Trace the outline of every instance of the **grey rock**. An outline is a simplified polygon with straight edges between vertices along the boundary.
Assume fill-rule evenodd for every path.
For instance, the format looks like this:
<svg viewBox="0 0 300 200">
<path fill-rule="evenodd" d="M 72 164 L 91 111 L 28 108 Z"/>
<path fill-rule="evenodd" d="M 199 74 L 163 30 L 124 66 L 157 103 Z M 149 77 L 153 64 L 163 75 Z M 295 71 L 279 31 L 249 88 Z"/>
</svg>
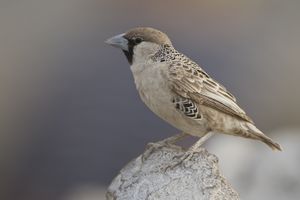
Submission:
<svg viewBox="0 0 300 200">
<path fill-rule="evenodd" d="M 218 159 L 215 155 L 208 153 L 205 149 L 201 149 L 188 158 L 185 150 L 180 147 L 173 145 L 164 146 L 156 143 L 149 144 L 144 153 L 126 165 L 114 179 L 108 189 L 106 196 L 107 200 L 164 200 L 168 199 L 173 200 L 209 200 L 227 200 L 236 200 L 240 198 L 237 193 L 220 173 L 218 166 Z"/>
</svg>

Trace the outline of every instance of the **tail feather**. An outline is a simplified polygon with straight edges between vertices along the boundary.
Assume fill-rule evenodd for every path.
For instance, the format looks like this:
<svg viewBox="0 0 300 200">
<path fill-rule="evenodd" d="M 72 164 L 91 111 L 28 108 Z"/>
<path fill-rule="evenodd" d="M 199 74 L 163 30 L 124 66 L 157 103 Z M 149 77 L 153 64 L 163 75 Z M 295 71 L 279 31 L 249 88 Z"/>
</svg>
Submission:
<svg viewBox="0 0 300 200">
<path fill-rule="evenodd" d="M 275 142 L 270 138 L 264 135 L 259 135 L 261 136 L 258 136 L 260 141 L 264 142 L 266 144 L 271 148 L 273 149 L 271 150 L 275 150 L 282 151 L 282 149 L 281 145 Z"/>
<path fill-rule="evenodd" d="M 264 143 L 274 150 L 282 151 L 282 149 L 281 145 L 275 142 L 270 138 L 264 134 L 252 124 L 248 123 L 247 124 L 250 132 L 249 134 L 250 138 L 251 138 L 262 141 Z"/>
</svg>

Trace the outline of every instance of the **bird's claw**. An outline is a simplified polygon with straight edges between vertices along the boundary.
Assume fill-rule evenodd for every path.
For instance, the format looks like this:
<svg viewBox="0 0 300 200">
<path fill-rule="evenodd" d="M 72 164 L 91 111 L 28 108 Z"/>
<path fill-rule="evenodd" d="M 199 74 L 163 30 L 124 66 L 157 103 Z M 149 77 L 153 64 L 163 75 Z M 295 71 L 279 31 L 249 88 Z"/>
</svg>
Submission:
<svg viewBox="0 0 300 200">
<path fill-rule="evenodd" d="M 161 149 L 165 147 L 176 148 L 180 148 L 180 147 L 172 143 L 172 141 L 166 140 L 161 140 L 163 141 L 156 142 L 152 142 L 148 143 L 146 147 L 146 151 L 144 153 L 142 157 L 143 160 L 147 159 L 153 152 L 159 149 Z"/>
<path fill-rule="evenodd" d="M 176 160 L 175 163 L 173 163 L 170 165 L 166 167 L 165 171 L 170 170 L 172 170 L 178 166 L 184 164 L 189 161 L 193 158 L 194 154 L 200 153 L 202 151 L 200 147 L 199 149 L 196 149 L 188 150 L 184 153 L 180 155 L 176 156 L 173 157 L 173 160 Z"/>
</svg>

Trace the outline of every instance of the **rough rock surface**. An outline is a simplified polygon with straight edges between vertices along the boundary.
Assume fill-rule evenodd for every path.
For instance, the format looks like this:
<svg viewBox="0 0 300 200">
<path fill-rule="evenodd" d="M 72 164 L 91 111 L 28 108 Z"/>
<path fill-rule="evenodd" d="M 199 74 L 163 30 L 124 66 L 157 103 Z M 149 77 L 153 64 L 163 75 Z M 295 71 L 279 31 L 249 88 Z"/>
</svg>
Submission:
<svg viewBox="0 0 300 200">
<path fill-rule="evenodd" d="M 144 153 L 126 165 L 114 179 L 108 189 L 106 197 L 109 200 L 167 200 L 222 200 L 236 200 L 240 198 L 231 186 L 220 173 L 218 166 L 218 160 L 216 156 L 209 153 L 204 149 L 199 150 L 199 152 L 195 153 L 190 157 L 186 157 L 186 151 L 179 147 L 174 145 L 170 146 L 165 146 L 154 143 L 149 144 Z"/>
</svg>

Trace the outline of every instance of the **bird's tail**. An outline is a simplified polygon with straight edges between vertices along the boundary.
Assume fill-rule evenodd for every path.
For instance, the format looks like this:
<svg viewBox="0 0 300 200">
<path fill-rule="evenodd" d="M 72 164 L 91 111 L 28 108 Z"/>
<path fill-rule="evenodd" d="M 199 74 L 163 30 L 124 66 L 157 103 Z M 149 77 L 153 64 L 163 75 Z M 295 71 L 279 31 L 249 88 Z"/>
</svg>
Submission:
<svg viewBox="0 0 300 200">
<path fill-rule="evenodd" d="M 253 139 L 259 140 L 266 144 L 273 150 L 275 150 L 282 151 L 282 147 L 278 143 L 274 142 L 271 138 L 268 137 L 264 134 L 252 124 L 251 123 L 247 123 L 248 131 L 249 129 L 248 136 Z"/>
</svg>

